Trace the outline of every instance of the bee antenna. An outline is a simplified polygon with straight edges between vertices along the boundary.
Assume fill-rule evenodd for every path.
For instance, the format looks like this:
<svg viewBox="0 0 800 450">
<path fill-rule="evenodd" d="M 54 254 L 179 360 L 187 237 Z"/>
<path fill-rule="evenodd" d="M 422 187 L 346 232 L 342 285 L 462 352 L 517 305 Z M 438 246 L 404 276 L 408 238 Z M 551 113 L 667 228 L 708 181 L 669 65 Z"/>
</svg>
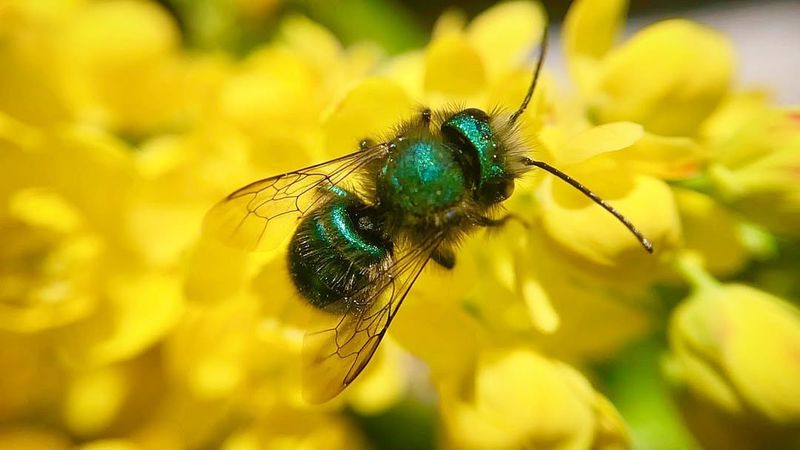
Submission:
<svg viewBox="0 0 800 450">
<path fill-rule="evenodd" d="M 509 125 L 514 124 L 519 116 L 525 111 L 533 95 L 543 64 L 545 57 L 548 44 L 548 23 L 545 21 L 538 59 L 533 74 L 532 81 L 524 98 L 519 108 L 509 117 Z"/>
<path fill-rule="evenodd" d="M 527 157 L 523 157 L 522 161 L 525 165 L 538 167 L 554 175 L 572 186 L 610 213 L 626 227 L 638 240 L 647 252 L 652 253 L 653 249 L 652 243 L 624 216 L 610 204 L 579 182 L 563 172 L 548 164 L 540 161 L 536 161 Z"/>
</svg>

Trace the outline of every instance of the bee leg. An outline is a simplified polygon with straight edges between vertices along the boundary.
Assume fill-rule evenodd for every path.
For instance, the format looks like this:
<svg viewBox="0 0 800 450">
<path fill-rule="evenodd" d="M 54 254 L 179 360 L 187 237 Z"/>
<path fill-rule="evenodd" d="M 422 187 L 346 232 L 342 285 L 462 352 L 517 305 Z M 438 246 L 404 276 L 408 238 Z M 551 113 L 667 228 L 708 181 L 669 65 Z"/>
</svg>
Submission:
<svg viewBox="0 0 800 450">
<path fill-rule="evenodd" d="M 493 228 L 496 227 L 500 227 L 506 224 L 510 220 L 514 220 L 519 221 L 520 224 L 527 229 L 530 228 L 530 224 L 525 220 L 519 216 L 511 213 L 506 215 L 499 218 L 495 218 L 483 217 L 478 220 L 477 225 L 480 226 Z"/>
<path fill-rule="evenodd" d="M 359 143 L 359 149 L 361 150 L 365 150 L 373 147 L 378 144 L 373 140 L 369 138 L 363 138 Z"/>
<path fill-rule="evenodd" d="M 431 259 L 439 265 L 446 269 L 450 270 L 454 268 L 456 261 L 455 253 L 450 249 L 444 249 L 440 247 L 435 250 L 431 256 Z"/>
</svg>

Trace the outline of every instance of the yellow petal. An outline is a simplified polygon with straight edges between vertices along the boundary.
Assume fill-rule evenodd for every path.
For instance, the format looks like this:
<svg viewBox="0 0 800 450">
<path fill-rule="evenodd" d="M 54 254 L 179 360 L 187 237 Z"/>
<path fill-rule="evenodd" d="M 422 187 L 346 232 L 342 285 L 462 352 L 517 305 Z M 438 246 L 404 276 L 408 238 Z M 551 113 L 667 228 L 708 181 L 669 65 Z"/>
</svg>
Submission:
<svg viewBox="0 0 800 450">
<path fill-rule="evenodd" d="M 464 29 L 466 22 L 466 18 L 465 14 L 462 10 L 453 8 L 444 11 L 437 19 L 434 25 L 431 35 L 434 40 L 441 37 L 453 34 L 460 34 Z"/>
<path fill-rule="evenodd" d="M 63 330 L 61 348 L 67 358 L 77 363 L 92 366 L 128 358 L 138 354 L 161 339 L 173 327 L 180 317 L 183 309 L 183 295 L 179 279 L 164 275 L 142 274 L 134 276 L 120 276 L 110 280 L 107 293 L 108 299 L 97 312 L 86 320 Z"/>
<path fill-rule="evenodd" d="M 212 239 L 201 239 L 193 250 L 186 265 L 187 267 L 186 284 L 185 288 L 188 298 L 193 301 L 222 301 L 235 296 L 252 276 L 247 266 L 247 254 L 229 247 Z M 219 261 L 225 260 L 226 264 L 220 266 Z"/>
<path fill-rule="evenodd" d="M 800 363 L 796 357 L 800 342 L 800 311 L 789 302 L 748 286 L 734 284 L 720 285 L 711 283 L 702 286 L 676 310 L 670 323 L 670 338 L 672 354 L 669 367 L 671 375 L 688 388 L 682 394 L 689 421 L 702 442 L 727 443 L 726 448 L 748 449 L 763 448 L 792 448 L 799 437 L 795 425 L 800 422 L 800 390 L 796 381 L 800 375 Z"/>
<path fill-rule="evenodd" d="M 722 357 L 732 382 L 747 401 L 776 423 L 800 423 L 800 385 L 796 382 L 800 377 L 800 361 L 797 357 L 797 352 L 800 347 L 800 311 L 791 304 L 768 294 L 748 287 L 733 285 L 725 292 L 729 298 L 730 340 Z M 772 370 L 763 370 L 768 366 Z"/>
<path fill-rule="evenodd" d="M 609 202 L 630 220 L 653 244 L 655 255 L 648 254 L 631 233 L 609 213 L 560 180 L 549 179 L 541 186 L 545 191 L 542 208 L 542 225 L 549 242 L 557 255 L 571 262 L 586 273 L 600 278 L 619 281 L 640 282 L 654 275 L 659 262 L 659 254 L 667 253 L 678 244 L 680 237 L 680 225 L 676 207 L 670 188 L 659 180 L 644 176 L 628 177 L 615 172 L 596 171 L 592 173 L 574 170 L 572 174 Z"/>
<path fill-rule="evenodd" d="M 73 323 L 94 312 L 98 298 L 95 286 L 104 245 L 99 236 L 78 232 L 58 232 L 59 225 L 45 223 L 49 221 L 70 220 L 70 215 L 77 214 L 73 207 L 53 191 L 24 190 L 16 193 L 10 200 L 11 217 L 0 222 L 3 236 L 7 240 L 0 251 L 0 261 L 4 269 L 0 278 L 0 328 L 20 332 L 36 332 Z M 45 217 L 39 215 L 43 212 L 66 214 L 61 216 Z"/>
<path fill-rule="evenodd" d="M 467 269 L 459 267 L 468 265 L 470 261 L 466 258 L 457 264 L 453 274 L 446 274 L 434 267 L 428 270 L 422 275 L 393 322 L 390 332 L 400 345 L 422 360 L 429 366 L 432 376 L 437 379 L 446 375 L 453 376 L 464 373 L 471 364 L 478 347 L 478 338 L 479 328 L 477 322 L 467 314 L 460 302 L 465 288 L 472 285 L 460 277 L 462 273 L 474 273 Z M 452 287 L 443 291 L 440 287 L 445 284 Z"/>
<path fill-rule="evenodd" d="M 283 40 L 301 55 L 305 55 L 315 64 L 319 65 L 321 69 L 337 64 L 343 50 L 341 45 L 331 32 L 318 24 L 302 16 L 290 16 L 281 23 L 281 32 Z"/>
<path fill-rule="evenodd" d="M 37 426 L 30 425 L 28 426 L 6 426 L 0 429 L 0 449 L 5 450 L 65 450 L 72 447 L 68 436 L 60 432 Z"/>
<path fill-rule="evenodd" d="M 522 295 L 531 314 L 531 320 L 535 327 L 541 332 L 545 334 L 551 334 L 555 332 L 559 329 L 561 323 L 561 319 L 558 313 L 554 308 L 550 297 L 539 281 L 531 278 L 523 283 L 522 288 Z"/>
<path fill-rule="evenodd" d="M 58 193 L 50 190 L 40 189 L 26 189 L 16 193 L 9 201 L 9 214 L 32 226 L 47 228 L 60 233 L 66 233 L 77 230 L 82 221 L 79 211 Z"/>
<path fill-rule="evenodd" d="M 697 252 L 701 256 L 706 267 L 711 273 L 718 275 L 731 275 L 742 269 L 749 258 L 748 251 L 743 240 L 741 225 L 732 214 L 708 196 L 700 193 L 683 189 L 676 189 L 674 193 L 681 213 L 681 218 L 686 247 Z"/>
<path fill-rule="evenodd" d="M 356 151 L 360 141 L 366 138 L 378 142 L 384 142 L 390 139 L 389 135 L 397 124 L 417 113 L 411 100 L 405 90 L 394 81 L 383 78 L 369 78 L 353 88 L 335 107 L 324 123 L 326 150 L 332 155 L 340 155 Z"/>
<path fill-rule="evenodd" d="M 618 151 L 632 146 L 645 135 L 644 129 L 641 125 L 630 122 L 615 122 L 594 127 L 576 135 L 568 141 L 563 146 L 557 147 L 558 152 L 554 155 L 558 164 L 575 164 L 600 154 Z"/>
<path fill-rule="evenodd" d="M 643 137 L 633 145 L 624 151 L 612 155 L 622 166 L 633 172 L 670 180 L 679 179 L 685 179 L 698 174 L 707 156 L 707 151 L 693 139 L 685 137 L 661 136 L 646 132 Z"/>
<path fill-rule="evenodd" d="M 788 145 L 796 144 L 800 136 L 800 108 L 764 108 L 753 111 L 749 110 L 746 119 L 738 120 L 730 119 L 725 128 L 728 134 L 727 139 L 721 142 L 714 150 L 715 160 L 726 167 L 733 170 L 744 168 L 759 161 L 760 159 L 771 156 L 774 151 Z"/>
<path fill-rule="evenodd" d="M 501 74 L 525 64 L 530 58 L 533 50 L 540 40 L 546 20 L 542 6 L 538 3 L 526 1 L 513 1 L 498 4 L 482 13 L 471 22 L 467 29 L 467 34 L 469 41 L 481 57 L 486 69 L 488 78 L 495 78 Z"/>
<path fill-rule="evenodd" d="M 598 62 L 609 50 L 623 25 L 627 8 L 627 0 L 577 0 L 571 5 L 564 23 L 564 52 L 567 58 L 568 66 L 572 78 L 583 92 L 590 92 L 594 87 Z"/>
<path fill-rule="evenodd" d="M 504 112 L 510 113 L 518 109 L 526 94 L 532 80 L 532 70 L 524 66 L 515 70 L 510 71 L 493 80 L 488 89 L 485 103 L 474 105 L 490 111 L 498 107 Z M 524 113 L 520 117 L 519 124 L 523 134 L 524 143 L 530 143 L 532 147 L 539 141 L 539 132 L 546 121 L 553 106 L 555 80 L 546 72 L 542 72 L 539 78 L 533 95 Z"/>
<path fill-rule="evenodd" d="M 424 81 L 425 88 L 428 92 L 446 96 L 453 100 L 459 100 L 464 101 L 480 93 L 486 84 L 486 70 L 480 54 L 470 43 L 466 38 L 460 35 L 447 35 L 431 43 L 428 47 L 426 57 L 426 69 Z"/>
<path fill-rule="evenodd" d="M 550 354 L 566 360 L 599 360 L 611 357 L 627 344 L 640 337 L 650 329 L 650 318 L 637 305 L 627 301 L 624 292 L 608 292 L 598 287 L 596 283 L 576 282 L 574 269 L 569 263 L 548 257 L 547 263 L 542 263 L 543 256 L 548 254 L 546 248 L 535 237 L 520 250 L 516 269 L 523 280 L 522 294 L 529 306 L 530 313 L 536 316 L 534 323 L 547 323 L 557 320 L 558 326 L 539 326 L 529 334 L 531 341 Z M 531 283 L 539 288 L 530 292 Z M 533 309 L 530 303 L 543 304 Z M 609 328 L 609 322 L 617 325 Z M 622 283 L 616 282 L 616 287 Z M 534 294 L 533 300 L 529 298 Z"/>
<path fill-rule="evenodd" d="M 4 44 L 0 50 L 0 65 L 3 69 L 0 73 L 0 111 L 17 120 L 35 125 L 50 125 L 69 118 L 69 109 L 64 95 L 52 78 L 53 72 L 57 70 L 54 63 L 53 51 L 44 29 L 38 29 L 53 25 L 46 21 L 39 23 L 40 17 L 32 23 L 14 24 L 22 28 L 17 33 L 9 33 L 5 30 L 13 29 L 14 25 L 7 23 L 0 17 L 0 27 L 3 31 Z M 9 10 L 6 17 L 14 17 L 15 12 Z M 3 6 L 10 9 L 15 7 L 7 3 Z"/>
<path fill-rule="evenodd" d="M 93 435 L 105 429 L 116 416 L 127 393 L 127 385 L 124 375 L 119 368 L 110 367 L 81 374 L 75 377 L 67 389 L 66 397 L 63 409 L 64 419 L 71 432 L 81 436 Z"/>
<path fill-rule="evenodd" d="M 64 91 L 68 94 L 74 109 L 87 120 L 105 125 L 134 130 L 153 125 L 168 119 L 178 106 L 181 83 L 178 63 L 175 54 L 179 46 L 179 31 L 167 11 L 155 4 L 128 0 L 114 1 L 89 4 L 67 20 L 57 39 L 61 81 Z"/>
<path fill-rule="evenodd" d="M 641 125 L 631 122 L 613 122 L 588 129 L 575 135 L 563 144 L 551 148 L 558 164 L 572 164 L 595 158 L 594 163 L 600 163 L 605 158 L 618 164 L 621 171 L 644 174 L 666 179 L 679 179 L 695 175 L 700 169 L 705 152 L 695 140 L 685 137 L 661 136 L 646 132 Z"/>
<path fill-rule="evenodd" d="M 410 99 L 402 87 L 390 80 L 382 78 L 370 78 L 353 88 L 335 107 L 325 122 L 323 128 L 326 134 L 326 150 L 332 155 L 340 155 L 356 151 L 360 141 L 366 138 L 372 139 L 376 142 L 383 142 L 390 137 L 385 134 L 392 131 L 394 126 L 403 120 L 409 118 L 416 112 Z"/>
<path fill-rule="evenodd" d="M 335 415 L 293 410 L 285 408 L 276 408 L 268 414 L 261 413 L 262 418 L 253 424 L 236 431 L 220 446 L 224 450 L 293 449 L 307 449 L 358 450 L 370 448 L 358 427 L 348 419 Z"/>
<path fill-rule="evenodd" d="M 408 361 L 407 356 L 392 339 L 384 339 L 376 355 L 364 371 L 349 389 L 347 396 L 350 404 L 355 410 L 364 415 L 374 415 L 384 411 L 399 401 L 405 393 L 407 384 L 406 375 L 406 368 L 403 363 Z"/>
<path fill-rule="evenodd" d="M 15 418 L 29 416 L 44 405 L 49 404 L 53 399 L 62 395 L 64 372 L 52 356 L 49 345 L 41 335 L 24 335 L 17 333 L 0 332 L 0 367 L 15 369 L 3 371 L 0 375 L 0 389 L 4 393 L 0 407 L 0 419 L 7 423 Z"/>
<path fill-rule="evenodd" d="M 312 123 L 317 124 L 322 93 L 317 90 L 317 78 L 313 67 L 299 55 L 281 47 L 267 47 L 251 54 L 237 72 L 228 78 L 220 93 L 219 104 L 220 111 L 229 120 L 253 136 L 279 136 L 295 133 Z"/>
<path fill-rule="evenodd" d="M 734 64 L 732 48 L 726 38 L 717 32 L 685 20 L 670 20 L 655 24 L 642 30 L 621 46 L 609 53 L 603 64 L 598 87 L 600 94 L 596 101 L 598 118 L 603 122 L 628 120 L 640 123 L 648 130 L 657 134 L 693 136 L 700 125 L 718 105 L 729 88 Z"/>
<path fill-rule="evenodd" d="M 671 348 L 672 352 L 670 364 L 671 375 L 687 385 L 705 399 L 710 400 L 717 407 L 730 414 L 742 413 L 743 405 L 730 383 L 715 365 L 720 349 L 719 335 L 724 328 L 714 324 L 718 305 L 713 302 L 694 301 L 690 300 L 681 305 L 671 319 L 670 330 Z"/>
<path fill-rule="evenodd" d="M 78 450 L 141 450 L 141 446 L 131 441 L 122 439 L 105 439 L 97 441 L 93 441 L 77 447 Z"/>
<path fill-rule="evenodd" d="M 473 394 L 460 398 L 447 391 L 442 392 L 442 412 L 445 426 L 453 448 L 545 448 L 558 449 L 591 448 L 596 441 L 597 421 L 594 392 L 584 377 L 572 368 L 524 349 L 515 349 L 508 351 L 488 354 L 481 358 L 477 371 Z M 602 420 L 608 420 L 605 413 Z"/>
<path fill-rule="evenodd" d="M 800 165 L 800 114 L 795 107 L 784 110 L 766 110 L 741 127 L 729 140 L 715 149 L 715 160 L 720 162 L 710 165 L 708 173 L 717 190 L 739 210 L 745 212 L 748 217 L 776 232 L 795 236 L 800 228 L 800 178 L 797 173 Z"/>
<path fill-rule="evenodd" d="M 595 448 L 599 450 L 621 450 L 631 448 L 631 443 L 630 434 L 623 418 L 610 401 L 599 393 L 595 393 L 594 405 L 597 416 L 597 434 L 595 438 Z"/>
<path fill-rule="evenodd" d="M 257 343 L 255 337 L 259 319 L 255 304 L 252 298 L 240 295 L 229 299 L 225 302 L 210 305 L 196 306 L 188 310 L 184 318 L 168 340 L 166 353 L 169 370 L 174 378 L 197 396 L 206 399 L 218 399 L 231 395 L 245 380 L 247 372 L 256 362 L 251 357 Z M 273 355 L 264 355 L 265 359 Z"/>
<path fill-rule="evenodd" d="M 700 135 L 705 142 L 716 145 L 726 142 L 756 117 L 766 111 L 771 99 L 769 94 L 761 91 L 732 92 L 725 98 L 717 109 L 703 124 L 700 130 Z"/>
</svg>

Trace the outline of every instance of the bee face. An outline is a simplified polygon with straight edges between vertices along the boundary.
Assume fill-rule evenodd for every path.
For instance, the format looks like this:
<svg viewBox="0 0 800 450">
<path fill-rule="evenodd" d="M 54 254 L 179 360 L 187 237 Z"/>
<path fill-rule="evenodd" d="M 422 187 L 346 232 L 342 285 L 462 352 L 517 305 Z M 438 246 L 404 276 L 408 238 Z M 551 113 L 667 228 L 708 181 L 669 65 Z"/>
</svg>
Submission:
<svg viewBox="0 0 800 450">
<path fill-rule="evenodd" d="M 457 150 L 475 196 L 478 203 L 487 206 L 501 202 L 509 197 L 513 193 L 515 175 L 510 170 L 509 152 L 491 125 L 491 118 L 486 112 L 475 108 L 469 108 L 455 113 L 441 124 L 441 131 L 445 140 Z"/>
</svg>

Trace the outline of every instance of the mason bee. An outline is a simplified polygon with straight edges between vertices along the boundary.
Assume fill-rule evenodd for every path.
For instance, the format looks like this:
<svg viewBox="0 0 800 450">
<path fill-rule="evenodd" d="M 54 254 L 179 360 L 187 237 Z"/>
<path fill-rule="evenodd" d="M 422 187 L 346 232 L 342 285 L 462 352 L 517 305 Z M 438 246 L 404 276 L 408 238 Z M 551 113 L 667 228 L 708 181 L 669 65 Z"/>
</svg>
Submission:
<svg viewBox="0 0 800 450">
<path fill-rule="evenodd" d="M 478 228 L 501 226 L 510 216 L 498 216 L 499 205 L 513 193 L 515 181 L 536 166 L 567 182 L 617 218 L 650 253 L 653 246 L 624 216 L 586 187 L 554 167 L 529 157 L 521 140 L 517 120 L 531 101 L 544 59 L 547 37 L 546 28 L 528 92 L 517 110 L 510 114 L 470 108 L 452 111 L 423 110 L 412 119 L 398 126 L 392 138 L 380 143 L 363 140 L 358 150 L 327 162 L 256 181 L 233 192 L 209 211 L 203 228 L 231 245 L 255 250 L 279 246 L 290 235 L 287 260 L 290 276 L 297 293 L 323 317 L 323 323 L 307 331 L 303 346 L 303 384 L 305 397 L 312 402 L 324 402 L 336 396 L 362 372 L 377 348 L 399 308 L 426 264 L 431 260 L 447 269 L 455 266 L 455 244 Z"/>
</svg>

